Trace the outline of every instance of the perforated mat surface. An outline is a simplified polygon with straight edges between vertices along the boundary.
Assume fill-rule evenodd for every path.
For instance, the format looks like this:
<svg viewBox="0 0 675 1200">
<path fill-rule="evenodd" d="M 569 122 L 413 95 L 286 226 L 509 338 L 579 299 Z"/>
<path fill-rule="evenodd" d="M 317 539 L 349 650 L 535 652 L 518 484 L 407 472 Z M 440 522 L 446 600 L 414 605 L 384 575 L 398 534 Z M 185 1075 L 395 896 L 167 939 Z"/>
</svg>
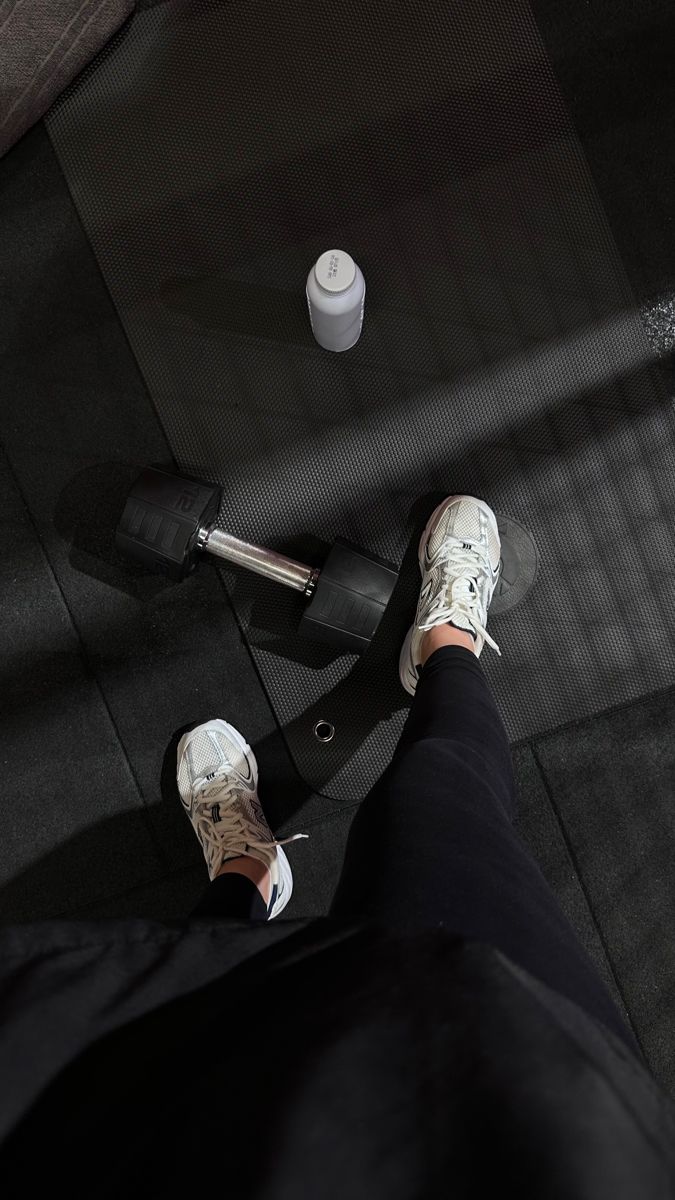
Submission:
<svg viewBox="0 0 675 1200">
<path fill-rule="evenodd" d="M 416 603 L 418 536 L 432 507 L 449 492 L 476 493 L 532 531 L 542 560 L 537 584 L 521 604 L 490 623 L 504 656 L 482 659 L 512 738 L 518 740 L 675 683 L 673 425 L 618 255 L 527 4 L 361 1 L 166 3 L 139 13 L 52 113 L 48 126 L 82 219 L 181 468 L 224 485 L 223 527 L 314 562 L 338 533 L 404 566 L 399 587 L 373 645 L 360 661 L 299 640 L 300 597 L 250 575 L 224 572 L 241 624 L 300 772 L 313 787 L 339 799 L 363 794 L 387 764 L 408 709 L 397 675 L 398 651 Z M 304 299 L 305 276 L 317 254 L 335 245 L 348 250 L 363 268 L 367 285 L 365 330 L 357 347 L 342 356 L 325 353 L 312 340 Z M 319 718 L 333 722 L 337 736 L 322 746 L 311 732 Z"/>
</svg>

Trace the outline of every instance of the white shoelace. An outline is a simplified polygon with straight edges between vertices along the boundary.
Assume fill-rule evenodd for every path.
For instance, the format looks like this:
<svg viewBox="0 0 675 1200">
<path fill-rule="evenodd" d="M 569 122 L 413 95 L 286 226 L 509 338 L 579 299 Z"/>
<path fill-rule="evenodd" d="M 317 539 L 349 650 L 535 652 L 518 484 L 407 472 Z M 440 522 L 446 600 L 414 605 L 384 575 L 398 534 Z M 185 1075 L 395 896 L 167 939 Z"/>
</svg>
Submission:
<svg viewBox="0 0 675 1200">
<path fill-rule="evenodd" d="M 194 802 L 196 811 L 194 823 L 203 842 L 208 847 L 207 860 L 210 869 L 218 858 L 221 862 L 223 852 L 245 854 L 251 850 L 270 851 L 275 848 L 309 836 L 303 832 L 284 839 L 262 839 L 255 835 L 256 826 L 246 812 L 249 793 L 234 780 L 215 787 L 207 788 L 196 796 Z M 211 815 L 211 809 L 217 802 L 220 808 L 220 820 L 214 821 Z M 193 792 L 199 788 L 199 780 L 193 787 Z M 240 800 L 244 802 L 244 806 L 239 805 Z"/>
<path fill-rule="evenodd" d="M 458 625 L 461 618 L 500 656 L 501 650 L 485 629 L 486 616 L 481 613 L 481 600 L 478 582 L 480 575 L 487 571 L 491 577 L 492 571 L 488 551 L 477 545 L 470 545 L 453 541 L 444 546 L 437 560 L 442 567 L 443 585 L 435 596 L 423 621 L 417 627 L 426 630 L 450 622 Z"/>
</svg>

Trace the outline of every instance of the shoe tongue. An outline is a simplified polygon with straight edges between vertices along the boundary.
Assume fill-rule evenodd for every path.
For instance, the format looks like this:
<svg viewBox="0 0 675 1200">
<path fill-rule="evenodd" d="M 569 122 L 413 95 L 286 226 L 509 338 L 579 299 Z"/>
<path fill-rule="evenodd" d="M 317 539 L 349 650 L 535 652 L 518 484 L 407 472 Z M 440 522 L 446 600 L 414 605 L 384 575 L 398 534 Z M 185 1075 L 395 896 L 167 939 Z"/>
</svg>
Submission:
<svg viewBox="0 0 675 1200">
<path fill-rule="evenodd" d="M 467 631 L 476 636 L 475 630 L 472 618 L 474 608 L 478 601 L 479 594 L 476 581 L 468 577 L 460 577 L 453 582 L 449 604 L 450 616 L 450 623 L 459 629 Z"/>
<path fill-rule="evenodd" d="M 205 800 L 211 799 L 218 795 L 222 795 L 224 788 L 224 782 L 222 779 L 213 781 L 207 779 L 197 780 L 194 789 L 200 799 Z"/>
<path fill-rule="evenodd" d="M 478 596 L 477 580 L 472 577 L 466 576 L 460 576 L 452 582 L 451 596 L 453 600 L 457 599 L 459 601 L 469 599 L 471 600 Z"/>
</svg>

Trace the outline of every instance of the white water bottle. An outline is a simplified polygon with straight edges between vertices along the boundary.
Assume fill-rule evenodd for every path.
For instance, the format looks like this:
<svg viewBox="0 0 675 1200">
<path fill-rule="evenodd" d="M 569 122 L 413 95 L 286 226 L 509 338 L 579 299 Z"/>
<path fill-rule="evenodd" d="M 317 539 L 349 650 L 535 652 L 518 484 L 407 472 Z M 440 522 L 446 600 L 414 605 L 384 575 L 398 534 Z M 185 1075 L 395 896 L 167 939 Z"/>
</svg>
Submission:
<svg viewBox="0 0 675 1200">
<path fill-rule="evenodd" d="M 340 250 L 330 250 L 321 255 L 309 273 L 306 292 L 312 331 L 317 342 L 325 349 L 339 352 L 351 348 L 358 341 L 362 327 L 365 301 L 365 282 L 362 272 L 349 254 Z"/>
</svg>

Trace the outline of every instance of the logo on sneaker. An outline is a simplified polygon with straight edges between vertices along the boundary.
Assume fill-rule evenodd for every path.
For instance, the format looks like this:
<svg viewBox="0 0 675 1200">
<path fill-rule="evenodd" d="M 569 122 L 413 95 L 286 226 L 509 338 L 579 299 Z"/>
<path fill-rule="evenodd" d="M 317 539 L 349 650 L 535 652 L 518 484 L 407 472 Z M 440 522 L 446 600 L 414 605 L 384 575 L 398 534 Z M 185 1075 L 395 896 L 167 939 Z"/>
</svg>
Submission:
<svg viewBox="0 0 675 1200">
<path fill-rule="evenodd" d="M 424 584 L 420 592 L 419 607 L 420 610 L 424 608 L 430 598 L 433 588 L 433 584 L 431 579 L 428 579 Z"/>
<path fill-rule="evenodd" d="M 220 805 L 221 804 L 217 803 L 211 806 L 211 817 L 214 823 L 218 823 L 221 819 L 220 809 Z"/>
<path fill-rule="evenodd" d="M 214 779 L 216 775 L 216 771 L 210 773 L 205 776 L 206 781 L 210 781 Z"/>
</svg>

